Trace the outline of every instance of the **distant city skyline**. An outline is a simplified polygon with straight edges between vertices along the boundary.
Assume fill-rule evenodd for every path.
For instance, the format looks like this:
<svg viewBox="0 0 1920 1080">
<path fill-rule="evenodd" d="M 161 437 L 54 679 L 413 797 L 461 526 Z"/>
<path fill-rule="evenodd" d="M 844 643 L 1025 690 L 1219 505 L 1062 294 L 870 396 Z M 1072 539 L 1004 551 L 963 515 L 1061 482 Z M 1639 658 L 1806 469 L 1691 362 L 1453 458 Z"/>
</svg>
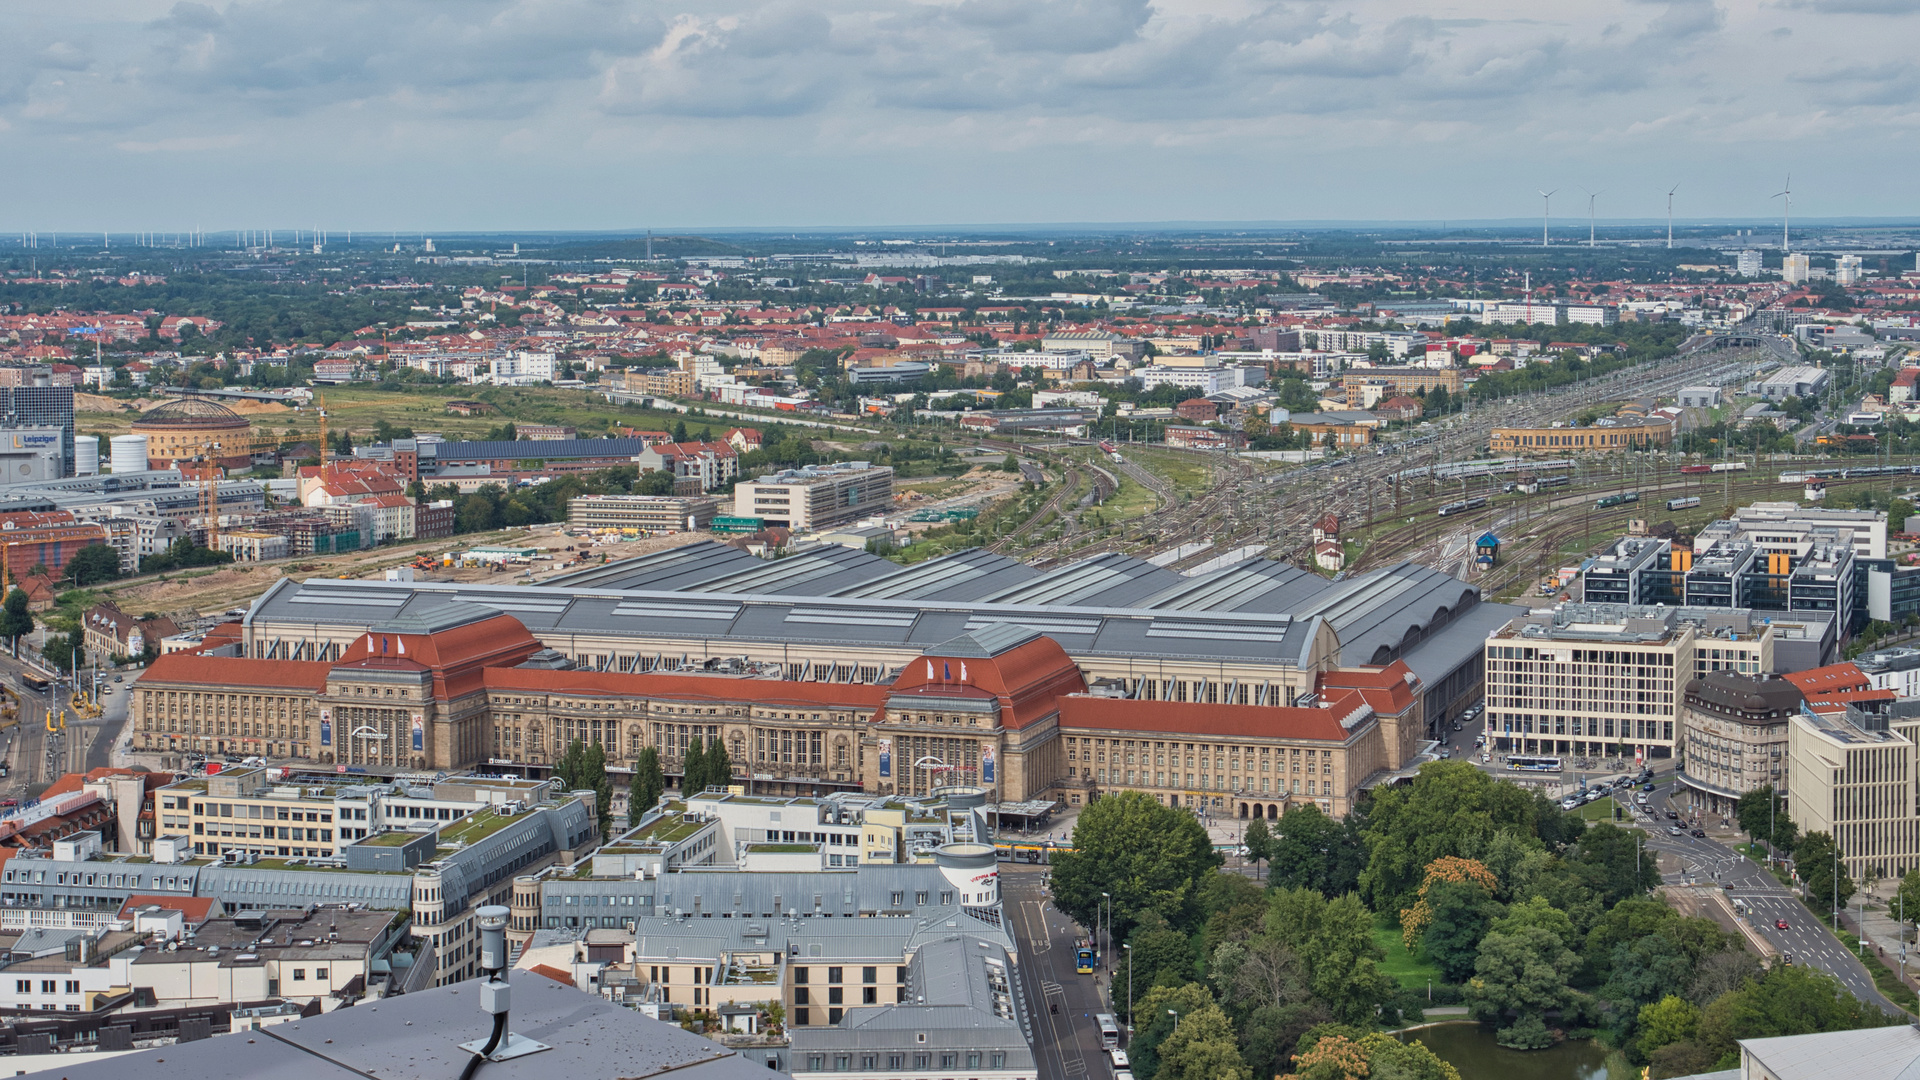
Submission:
<svg viewBox="0 0 1920 1080">
<path fill-rule="evenodd" d="M 1774 195 L 1793 171 L 1795 221 L 1911 218 L 1920 77 L 1904 54 L 1920 27 L 1920 6 L 1897 0 L 1791 0 L 1765 5 L 1607 0 L 1550 10 L 1509 0 L 1424 4 L 1379 0 L 1347 8 L 1234 0 L 1027 0 L 654 3 L 506 0 L 447 6 L 355 2 L 102 0 L 61 6 L 15 5 L 0 15 L 0 145 L 12 164 L 0 201 L 0 229 L 74 232 L 307 227 L 416 231 L 908 227 L 1074 223 L 1538 222 L 1539 190 L 1596 190 L 1599 223 L 1662 221 L 1672 187 L 1676 222 L 1778 220 Z M 1585 208 L 1569 202 L 1555 220 L 1585 226 Z"/>
</svg>

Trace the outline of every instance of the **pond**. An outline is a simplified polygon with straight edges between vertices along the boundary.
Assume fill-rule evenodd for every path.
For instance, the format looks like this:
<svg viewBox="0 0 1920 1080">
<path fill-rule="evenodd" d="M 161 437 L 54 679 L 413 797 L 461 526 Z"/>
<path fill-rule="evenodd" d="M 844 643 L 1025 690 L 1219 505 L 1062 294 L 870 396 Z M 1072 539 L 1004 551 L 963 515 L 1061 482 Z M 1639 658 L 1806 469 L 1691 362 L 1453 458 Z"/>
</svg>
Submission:
<svg viewBox="0 0 1920 1080">
<path fill-rule="evenodd" d="M 1544 1050 L 1516 1051 L 1497 1045 L 1494 1033 L 1476 1022 L 1442 1023 L 1403 1034 L 1402 1038 L 1415 1038 L 1457 1069 L 1463 1080 L 1607 1080 L 1607 1050 L 1590 1040 L 1567 1041 Z"/>
</svg>

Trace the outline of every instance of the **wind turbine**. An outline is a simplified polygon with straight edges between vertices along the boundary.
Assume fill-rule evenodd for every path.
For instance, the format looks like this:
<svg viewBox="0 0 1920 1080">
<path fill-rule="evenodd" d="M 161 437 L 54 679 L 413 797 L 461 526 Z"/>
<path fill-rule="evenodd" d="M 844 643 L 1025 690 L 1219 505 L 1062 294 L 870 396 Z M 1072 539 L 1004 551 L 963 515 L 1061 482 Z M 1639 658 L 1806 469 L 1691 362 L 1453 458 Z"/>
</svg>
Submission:
<svg viewBox="0 0 1920 1080">
<path fill-rule="evenodd" d="M 1590 248 L 1595 247 L 1595 201 L 1600 193 L 1604 193 L 1604 189 L 1600 192 L 1595 192 L 1582 188 L 1589 196 L 1589 208 L 1590 230 L 1589 244 Z"/>
<path fill-rule="evenodd" d="M 1671 249 L 1673 245 L 1673 228 L 1672 223 L 1673 217 L 1672 210 L 1674 194 L 1680 185 L 1676 184 L 1667 194 L 1667 211 L 1668 225 L 1667 248 Z"/>
<path fill-rule="evenodd" d="M 1548 246 L 1548 222 L 1550 214 L 1550 200 L 1552 195 L 1557 193 L 1557 188 L 1553 191 L 1539 191 L 1544 201 L 1543 210 L 1543 228 L 1542 239 L 1543 247 Z"/>
<path fill-rule="evenodd" d="M 1783 231 L 1783 237 L 1782 246 L 1784 255 L 1789 249 L 1789 233 L 1791 206 L 1791 177 L 1789 172 L 1783 192 L 1777 193 L 1773 198 L 1784 198 Z"/>
</svg>

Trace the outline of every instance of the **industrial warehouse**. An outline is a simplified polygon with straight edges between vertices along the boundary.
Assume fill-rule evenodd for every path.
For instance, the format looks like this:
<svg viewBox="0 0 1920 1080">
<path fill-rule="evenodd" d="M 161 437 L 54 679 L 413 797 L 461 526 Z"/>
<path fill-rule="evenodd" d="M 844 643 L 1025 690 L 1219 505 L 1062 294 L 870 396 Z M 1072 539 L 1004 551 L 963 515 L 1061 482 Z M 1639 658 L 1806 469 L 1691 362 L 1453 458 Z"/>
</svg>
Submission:
<svg viewBox="0 0 1920 1080">
<path fill-rule="evenodd" d="M 1275 816 L 1294 800 L 1344 814 L 1358 791 L 1417 766 L 1420 741 L 1480 695 L 1483 638 L 1520 609 L 1481 602 L 1476 587 L 1411 563 L 1337 583 L 1279 562 L 1255 560 L 1193 578 L 1119 554 L 1045 571 L 977 549 L 907 567 L 849 548 L 823 548 L 771 563 L 707 542 L 582 571 L 535 586 L 285 579 L 258 599 L 244 619 L 211 634 L 204 655 L 163 656 L 134 688 L 135 739 L 140 748 L 183 755 L 240 753 L 299 763 L 387 769 L 484 767 L 542 777 L 570 738 L 601 742 L 616 769 L 652 745 L 673 774 L 691 737 L 720 739 L 750 789 L 769 795 L 821 795 L 843 790 L 920 796 L 956 780 L 982 785 L 1004 802 L 1043 798 L 1078 805 L 1102 790 L 1142 789 L 1167 802 L 1247 816 Z"/>
</svg>

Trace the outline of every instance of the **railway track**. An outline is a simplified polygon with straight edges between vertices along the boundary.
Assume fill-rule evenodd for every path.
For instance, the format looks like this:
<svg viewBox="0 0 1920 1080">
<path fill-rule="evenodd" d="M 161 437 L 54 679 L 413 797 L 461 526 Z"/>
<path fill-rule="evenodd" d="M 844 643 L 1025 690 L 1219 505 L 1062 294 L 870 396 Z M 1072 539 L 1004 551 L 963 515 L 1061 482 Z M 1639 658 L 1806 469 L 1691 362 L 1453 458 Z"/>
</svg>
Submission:
<svg viewBox="0 0 1920 1080">
<path fill-rule="evenodd" d="M 1095 502 L 1110 498 L 1123 477 L 1154 493 L 1157 509 L 1119 525 L 1084 526 L 1070 513 L 1062 535 L 1021 554 L 1039 567 L 1072 562 L 1116 551 L 1145 557 L 1187 543 L 1211 539 L 1213 547 L 1172 564 L 1184 570 L 1235 547 L 1260 544 L 1268 555 L 1311 566 L 1311 526 L 1330 511 L 1352 526 L 1371 528 L 1386 516 L 1414 517 L 1413 522 L 1375 537 L 1353 569 L 1370 569 L 1408 559 L 1438 563 L 1442 547 L 1462 530 L 1477 530 L 1487 518 L 1474 514 L 1459 521 L 1432 517 L 1439 505 L 1460 497 L 1445 479 L 1397 481 L 1393 475 L 1413 466 L 1469 459 L 1479 453 L 1494 427 L 1535 426 L 1565 419 L 1599 402 L 1672 393 L 1678 387 L 1700 379 L 1735 378 L 1771 354 L 1705 349 L 1570 386 L 1479 405 L 1453 418 L 1410 453 L 1379 452 L 1275 472 L 1242 458 L 1205 454 L 1213 470 L 1207 490 L 1182 500 L 1169 481 L 1131 460 L 1117 464 L 1118 478 L 1096 463 L 1074 457 L 1082 443 L 1040 447 L 985 439 L 982 444 L 1011 453 L 1052 458 L 1066 470 L 1054 497 L 991 549 L 1011 553 L 1091 475 Z M 1544 507 L 1573 507 L 1594 497 L 1584 491 L 1554 494 Z M 1673 489 L 1649 476 L 1641 486 L 1651 494 Z M 1618 488 L 1632 487 L 1636 479 L 1620 475 Z M 1619 514 L 1622 525 L 1636 510 L 1632 506 Z"/>
</svg>

